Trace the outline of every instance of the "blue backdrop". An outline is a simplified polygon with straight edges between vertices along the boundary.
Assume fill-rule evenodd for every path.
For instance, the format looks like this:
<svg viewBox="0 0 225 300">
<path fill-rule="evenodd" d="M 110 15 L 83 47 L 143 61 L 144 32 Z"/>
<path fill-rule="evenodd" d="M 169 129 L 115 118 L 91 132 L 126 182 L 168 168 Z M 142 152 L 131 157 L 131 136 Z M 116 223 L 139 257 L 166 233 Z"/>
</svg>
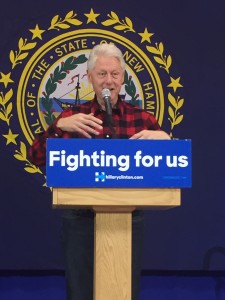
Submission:
<svg viewBox="0 0 225 300">
<path fill-rule="evenodd" d="M 18 69 L 9 65 L 10 50 L 22 49 L 18 42 L 21 37 L 26 38 L 25 32 L 39 24 L 40 29 L 46 28 L 54 16 L 59 15 L 63 16 L 72 10 L 78 14 L 90 13 L 91 8 L 97 13 L 106 15 L 112 10 L 122 17 L 127 16 L 135 22 L 139 21 L 152 32 L 157 35 L 173 58 L 173 64 L 181 79 L 185 102 L 182 108 L 183 120 L 174 133 L 176 137 L 192 139 L 193 152 L 193 188 L 182 190 L 182 203 L 181 207 L 166 211 L 146 211 L 145 232 L 145 245 L 143 253 L 143 270 L 225 270 L 225 198 L 225 161 L 224 157 L 225 149 L 224 133 L 225 123 L 224 115 L 225 111 L 225 20 L 224 16 L 225 6 L 223 1 L 197 1 L 191 0 L 185 3 L 174 0 L 168 1 L 114 1 L 107 4 L 97 0 L 93 1 L 88 0 L 78 4 L 73 1 L 35 1 L 21 0 L 6 2 L 0 12 L 0 110 L 0 154 L 1 170 L 0 185 L 1 189 L 0 230 L 0 269 L 54 269 L 63 269 L 60 245 L 60 221 L 61 211 L 52 209 L 51 202 L 51 191 L 43 185 L 43 178 L 24 170 L 27 162 L 15 158 L 15 146 L 23 152 L 16 136 L 21 132 L 20 123 L 11 117 L 11 109 L 4 101 L 6 92 L 10 90 L 12 74 L 20 76 Z M 14 52 L 18 63 L 24 59 Z M 3 111 L 10 120 L 8 125 L 3 116 Z M 29 42 L 34 44 L 35 40 L 30 33 Z M 11 96 L 15 108 L 16 95 Z M 90 23 L 94 29 L 95 22 Z M 11 62 L 16 59 L 11 56 Z"/>
</svg>

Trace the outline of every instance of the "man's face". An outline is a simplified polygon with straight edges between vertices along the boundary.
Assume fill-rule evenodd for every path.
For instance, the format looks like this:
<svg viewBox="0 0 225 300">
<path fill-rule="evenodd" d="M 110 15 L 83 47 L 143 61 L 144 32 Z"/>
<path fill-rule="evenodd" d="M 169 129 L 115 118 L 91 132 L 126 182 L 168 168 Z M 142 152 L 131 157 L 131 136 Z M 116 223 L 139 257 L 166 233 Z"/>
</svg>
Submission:
<svg viewBox="0 0 225 300">
<path fill-rule="evenodd" d="M 100 106 L 104 108 L 104 101 L 102 97 L 102 91 L 104 88 L 108 88 L 111 92 L 111 103 L 113 108 L 117 102 L 119 93 L 124 80 L 124 73 L 122 69 L 118 60 L 114 57 L 109 57 L 101 56 L 97 58 L 96 63 L 94 68 L 88 72 L 88 76 L 89 80 L 92 84 L 97 97 L 98 102 Z"/>
</svg>

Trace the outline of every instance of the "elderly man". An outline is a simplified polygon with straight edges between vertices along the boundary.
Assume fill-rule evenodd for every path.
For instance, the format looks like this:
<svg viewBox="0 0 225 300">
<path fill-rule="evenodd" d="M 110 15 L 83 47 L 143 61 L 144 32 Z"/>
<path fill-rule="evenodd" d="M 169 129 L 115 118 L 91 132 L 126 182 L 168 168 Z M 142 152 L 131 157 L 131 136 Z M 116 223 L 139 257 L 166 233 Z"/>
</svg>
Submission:
<svg viewBox="0 0 225 300">
<path fill-rule="evenodd" d="M 121 51 L 114 45 L 105 43 L 94 47 L 90 53 L 89 59 L 87 64 L 88 78 L 93 87 L 95 94 L 94 99 L 65 110 L 59 116 L 45 132 L 36 137 L 30 150 L 30 155 L 34 163 L 38 165 L 45 164 L 46 156 L 46 138 L 88 138 L 147 139 L 169 139 L 168 134 L 161 130 L 159 125 L 155 117 L 142 109 L 134 106 L 122 100 L 119 95 L 124 80 L 125 64 Z M 64 212 L 62 224 L 62 242 L 65 258 L 65 270 L 67 286 L 67 300 L 93 300 L 93 262 L 94 232 L 94 211 L 81 209 L 83 210 L 68 210 Z M 138 300 L 141 269 L 141 261 L 143 230 L 143 216 L 141 211 L 134 211 L 132 217 L 132 300 Z M 108 90 L 110 94 L 111 108 L 110 117 L 106 110 L 103 91 L 104 89 Z"/>
</svg>

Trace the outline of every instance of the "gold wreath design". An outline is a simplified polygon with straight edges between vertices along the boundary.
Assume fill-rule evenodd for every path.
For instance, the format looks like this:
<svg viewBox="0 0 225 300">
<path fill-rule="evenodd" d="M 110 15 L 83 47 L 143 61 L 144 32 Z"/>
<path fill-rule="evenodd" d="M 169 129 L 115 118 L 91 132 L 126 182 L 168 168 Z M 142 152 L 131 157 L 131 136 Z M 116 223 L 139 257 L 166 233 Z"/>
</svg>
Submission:
<svg viewBox="0 0 225 300">
<path fill-rule="evenodd" d="M 120 20 L 118 16 L 115 12 L 111 11 L 111 13 L 106 15 L 109 17 L 109 18 L 101 23 L 104 26 L 113 26 L 114 29 L 120 31 L 124 31 L 126 33 L 128 31 L 135 32 L 134 28 L 133 30 L 133 25 L 131 19 L 127 17 L 125 17 L 125 20 Z"/>
<path fill-rule="evenodd" d="M 176 100 L 176 98 L 170 93 L 168 95 L 168 99 L 170 103 L 173 106 L 169 106 L 168 109 L 169 118 L 168 119 L 170 123 L 171 127 L 171 131 L 170 134 L 171 138 L 173 136 L 172 131 L 174 127 L 175 126 L 182 122 L 184 116 L 179 113 L 179 109 L 183 106 L 184 102 L 184 99 L 181 99 L 179 95 Z M 153 58 L 160 66 L 160 68 L 162 68 L 169 74 L 170 67 L 172 66 L 172 59 L 171 55 L 166 56 L 165 54 L 164 56 L 164 46 L 162 42 L 158 43 L 155 43 L 155 47 L 153 46 L 146 46 L 146 49 L 153 54 L 154 54 Z"/>
<path fill-rule="evenodd" d="M 183 106 L 184 102 L 184 99 L 179 96 L 178 95 L 177 100 L 170 92 L 168 95 L 168 99 L 170 103 L 171 105 L 173 105 L 168 107 L 169 117 L 170 115 L 169 120 L 171 124 L 171 129 L 175 128 L 173 127 L 175 126 L 182 122 L 183 118 L 183 116 L 184 115 L 180 114 L 179 109 Z"/>
<path fill-rule="evenodd" d="M 30 162 L 27 158 L 27 150 L 25 145 L 22 141 L 20 144 L 20 148 L 19 150 L 15 150 L 15 152 L 14 156 L 17 160 L 24 161 L 26 166 L 24 169 L 26 172 L 31 173 L 38 173 L 43 174 L 41 170 L 36 166 Z"/>
<path fill-rule="evenodd" d="M 19 51 L 15 51 L 11 50 L 10 53 L 9 57 L 12 64 L 12 69 L 14 69 L 17 64 L 22 64 L 22 61 L 27 57 L 29 53 L 29 52 L 27 51 L 32 49 L 36 46 L 37 42 L 27 43 L 27 39 L 20 38 L 18 44 Z M 27 52 L 24 52 L 25 51 Z"/>
<path fill-rule="evenodd" d="M 59 17 L 59 15 L 54 16 L 51 21 L 51 25 L 48 29 L 48 30 L 55 29 L 59 31 L 61 29 L 66 29 L 70 28 L 70 25 L 73 25 L 78 26 L 82 24 L 83 23 L 79 20 L 75 18 L 78 15 L 72 11 L 71 11 L 67 13 L 64 19 Z"/>
<path fill-rule="evenodd" d="M 4 96 L 3 92 L 0 92 L 0 107 L 1 105 L 0 112 L 0 119 L 5 122 L 6 122 L 9 127 L 11 117 L 14 115 L 12 115 L 12 111 L 13 105 L 12 107 L 12 102 L 8 103 L 11 98 L 12 98 L 13 94 L 13 89 L 10 89 Z"/>
</svg>

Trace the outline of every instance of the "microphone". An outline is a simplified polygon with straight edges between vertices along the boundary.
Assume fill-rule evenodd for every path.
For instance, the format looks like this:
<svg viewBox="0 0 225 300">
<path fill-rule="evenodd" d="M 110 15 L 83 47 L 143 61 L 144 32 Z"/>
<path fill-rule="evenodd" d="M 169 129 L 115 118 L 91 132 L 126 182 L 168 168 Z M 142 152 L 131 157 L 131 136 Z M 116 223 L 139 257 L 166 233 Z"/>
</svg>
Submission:
<svg viewBox="0 0 225 300">
<path fill-rule="evenodd" d="M 110 102 L 111 98 L 111 93 L 109 89 L 105 88 L 102 91 L 102 95 L 105 105 L 106 112 L 109 117 L 112 117 L 112 111 L 111 100 Z"/>
</svg>

